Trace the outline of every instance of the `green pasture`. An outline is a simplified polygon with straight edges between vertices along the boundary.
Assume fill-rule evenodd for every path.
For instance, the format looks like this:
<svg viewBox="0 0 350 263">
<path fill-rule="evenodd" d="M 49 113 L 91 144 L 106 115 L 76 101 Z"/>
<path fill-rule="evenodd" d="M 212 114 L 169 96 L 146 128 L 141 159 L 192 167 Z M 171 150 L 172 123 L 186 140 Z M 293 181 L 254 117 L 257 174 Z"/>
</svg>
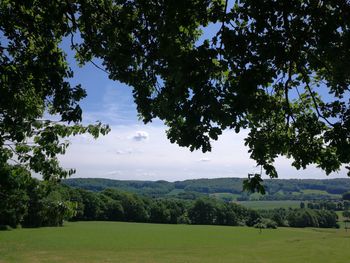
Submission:
<svg viewBox="0 0 350 263">
<path fill-rule="evenodd" d="M 287 201 L 281 200 L 283 201 L 243 201 L 237 202 L 240 204 L 246 207 L 253 209 L 266 209 L 285 208 L 299 208 L 300 206 L 301 201 L 291 200 L 285 200 Z"/>
<path fill-rule="evenodd" d="M 344 222 L 345 218 L 344 218 L 342 213 L 344 212 L 342 211 L 336 211 L 336 213 L 338 216 L 338 224 L 339 224 L 341 228 L 345 228 L 345 225 L 348 229 L 350 227 L 350 223 L 349 222 L 347 223 Z"/>
<path fill-rule="evenodd" d="M 337 194 L 331 194 L 326 191 L 310 189 L 305 189 L 300 191 L 304 194 L 310 194 L 323 195 L 331 197 L 329 198 L 337 199 L 341 199 L 341 195 Z"/>
<path fill-rule="evenodd" d="M 209 195 L 212 197 L 214 197 L 220 199 L 228 199 L 235 200 L 239 197 L 241 196 L 239 194 L 225 193 L 214 193 Z"/>
<path fill-rule="evenodd" d="M 326 191 L 321 190 L 309 189 L 305 189 L 300 191 L 305 194 L 312 194 L 327 195 L 332 195 L 330 194 Z"/>
<path fill-rule="evenodd" d="M 133 262 L 143 263 L 184 262 L 194 263 L 213 262 L 274 263 L 301 262 L 316 263 L 324 262 L 341 263 L 348 262 L 350 255 L 350 233 L 344 230 L 328 229 L 304 229 L 282 228 L 275 230 L 263 230 L 261 235 L 257 229 L 245 227 L 174 225 L 144 224 L 112 222 L 80 222 L 76 223 L 67 223 L 64 227 L 56 228 L 20 229 L 0 232 L 0 263 L 23 262 L 46 262 L 50 263 L 59 262 L 117 262 L 126 263 Z"/>
</svg>

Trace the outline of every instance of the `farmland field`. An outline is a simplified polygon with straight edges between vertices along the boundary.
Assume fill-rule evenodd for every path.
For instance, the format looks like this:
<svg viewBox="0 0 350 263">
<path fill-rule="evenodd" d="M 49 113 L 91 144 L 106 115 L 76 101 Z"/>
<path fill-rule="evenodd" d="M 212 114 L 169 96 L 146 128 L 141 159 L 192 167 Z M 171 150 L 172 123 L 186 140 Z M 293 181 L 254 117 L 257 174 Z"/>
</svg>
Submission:
<svg viewBox="0 0 350 263">
<path fill-rule="evenodd" d="M 64 227 L 56 228 L 20 229 L 0 232 L 0 262 L 95 262 L 184 262 L 236 262 L 255 263 L 320 262 L 345 263 L 350 257 L 350 233 L 346 233 L 343 229 L 304 229 L 282 228 L 275 230 L 264 230 L 260 235 L 257 229 L 245 227 L 174 225 L 145 224 L 112 222 L 79 222 L 77 223 L 67 223 Z"/>
<path fill-rule="evenodd" d="M 300 202 L 302 201 L 291 200 L 287 201 L 282 200 L 280 201 L 243 201 L 237 202 L 240 204 L 246 207 L 253 209 L 266 209 L 285 208 L 299 208 L 300 206 Z"/>
<path fill-rule="evenodd" d="M 239 194 L 225 193 L 213 193 L 209 195 L 212 197 L 216 197 L 214 198 L 222 199 L 235 200 L 239 197 L 241 196 Z"/>
</svg>

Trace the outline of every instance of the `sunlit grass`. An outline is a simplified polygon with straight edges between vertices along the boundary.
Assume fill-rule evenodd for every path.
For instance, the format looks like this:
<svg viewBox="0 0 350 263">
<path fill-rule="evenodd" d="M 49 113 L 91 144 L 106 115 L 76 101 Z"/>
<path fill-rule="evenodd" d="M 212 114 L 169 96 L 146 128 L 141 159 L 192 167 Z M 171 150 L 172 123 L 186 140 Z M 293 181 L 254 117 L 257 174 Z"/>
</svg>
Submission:
<svg viewBox="0 0 350 263">
<path fill-rule="evenodd" d="M 253 262 L 281 263 L 286 262 L 347 262 L 350 257 L 350 233 L 344 230 L 326 229 L 304 229 L 282 228 L 275 230 L 264 230 L 260 235 L 258 229 L 243 227 L 172 225 L 144 224 L 112 222 L 80 222 L 78 223 L 69 223 L 60 228 L 21 229 L 0 232 L 0 262 L 121 262 L 125 263 L 132 262 Z"/>
</svg>

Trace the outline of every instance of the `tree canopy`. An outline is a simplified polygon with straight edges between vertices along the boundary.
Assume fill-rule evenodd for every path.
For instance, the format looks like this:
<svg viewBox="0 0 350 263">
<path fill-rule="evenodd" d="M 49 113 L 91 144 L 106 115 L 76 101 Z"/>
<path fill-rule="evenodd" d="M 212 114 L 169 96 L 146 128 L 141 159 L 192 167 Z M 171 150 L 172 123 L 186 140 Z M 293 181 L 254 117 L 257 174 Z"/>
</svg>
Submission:
<svg viewBox="0 0 350 263">
<path fill-rule="evenodd" d="M 109 129 L 101 125 L 85 127 L 81 125 L 81 110 L 78 103 L 86 94 L 81 86 L 72 87 L 68 80 L 74 76 L 59 45 L 64 38 L 69 38 L 79 64 L 86 64 L 94 58 L 99 58 L 110 79 L 120 81 L 131 86 L 139 114 L 146 124 L 156 118 L 163 120 L 168 127 L 167 135 L 172 143 L 206 152 L 211 150 L 211 140 L 217 140 L 224 129 L 232 129 L 238 132 L 245 128 L 250 132 L 244 142 L 249 148 L 250 156 L 271 178 L 279 176 L 273 164 L 276 158 L 281 155 L 293 159 L 292 165 L 299 169 L 314 163 L 328 174 L 350 163 L 350 120 L 349 97 L 350 73 L 350 1 L 308 1 L 292 0 L 288 1 L 268 0 L 261 1 L 245 0 L 240 1 L 206 0 L 153 1 L 147 0 L 62 0 L 50 2 L 39 0 L 23 1 L 5 0 L 0 2 L 0 69 L 1 73 L 0 100 L 0 131 L 1 161 L 8 161 L 11 152 L 16 152 L 20 162 L 28 163 L 33 170 L 44 173 L 47 177 L 60 171 L 55 155 L 64 152 L 65 146 L 58 141 L 60 137 L 87 131 L 97 136 L 100 132 L 105 133 Z M 250 177 L 246 188 L 261 191 L 259 174 Z M 217 32 L 203 41 L 202 31 L 210 24 L 217 25 Z M 45 112 L 58 115 L 62 124 L 41 120 Z M 29 138 L 34 138 L 34 146 L 26 144 Z"/>
</svg>

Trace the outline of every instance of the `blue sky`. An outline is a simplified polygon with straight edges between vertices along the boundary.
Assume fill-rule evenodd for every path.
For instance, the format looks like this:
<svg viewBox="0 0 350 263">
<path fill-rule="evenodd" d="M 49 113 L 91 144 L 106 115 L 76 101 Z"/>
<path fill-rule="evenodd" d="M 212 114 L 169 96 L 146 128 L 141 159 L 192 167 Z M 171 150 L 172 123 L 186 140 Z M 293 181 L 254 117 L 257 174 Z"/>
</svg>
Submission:
<svg viewBox="0 0 350 263">
<path fill-rule="evenodd" d="M 75 74 L 72 84 L 82 83 L 88 94 L 81 104 L 83 111 L 83 122 L 92 123 L 98 120 L 111 126 L 112 130 L 108 135 L 95 140 L 88 135 L 77 136 L 71 139 L 71 144 L 65 155 L 60 157 L 62 165 L 67 168 L 76 168 L 76 174 L 72 177 L 93 177 L 136 180 L 166 180 L 171 181 L 198 178 L 239 177 L 247 177 L 248 173 L 261 171 L 249 157 L 248 150 L 244 145 L 244 141 L 247 131 L 237 134 L 230 130 L 225 131 L 218 141 L 214 142 L 212 152 L 204 154 L 199 151 L 191 152 L 186 148 L 182 148 L 168 141 L 165 134 L 166 127 L 159 120 L 147 125 L 138 120 L 136 106 L 132 97 L 132 89 L 124 84 L 109 80 L 106 73 L 98 69 L 90 63 L 80 69 L 76 64 L 66 42 L 62 44 L 67 53 L 68 59 Z M 304 170 L 298 171 L 290 165 L 290 161 L 284 158 L 278 158 L 276 165 L 280 178 L 324 178 L 346 177 L 346 173 L 344 169 L 327 177 L 323 171 L 312 166 Z"/>
</svg>

